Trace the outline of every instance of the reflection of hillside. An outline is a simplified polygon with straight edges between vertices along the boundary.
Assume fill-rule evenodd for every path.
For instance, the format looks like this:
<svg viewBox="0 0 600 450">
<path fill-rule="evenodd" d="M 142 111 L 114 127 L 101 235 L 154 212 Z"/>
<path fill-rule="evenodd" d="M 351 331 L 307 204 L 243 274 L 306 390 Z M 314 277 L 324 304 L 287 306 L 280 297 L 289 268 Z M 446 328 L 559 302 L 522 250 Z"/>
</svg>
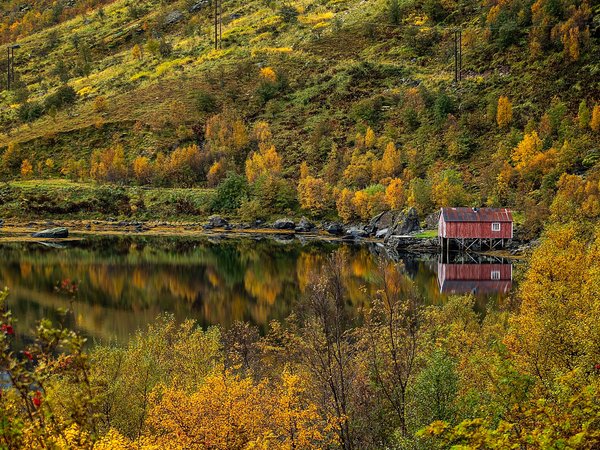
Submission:
<svg viewBox="0 0 600 450">
<path fill-rule="evenodd" d="M 346 261 L 342 268 L 343 282 L 348 295 L 348 308 L 363 307 L 375 294 L 380 285 L 376 258 L 367 247 L 313 243 L 304 246 L 246 239 L 210 243 L 207 239 L 118 236 L 89 239 L 66 249 L 51 249 L 31 244 L 10 244 L 0 246 L 0 284 L 11 288 L 15 314 L 26 326 L 32 327 L 38 318 L 53 315 L 57 308 L 69 306 L 69 295 L 56 292 L 56 285 L 67 278 L 78 283 L 77 299 L 74 304 L 76 325 L 91 337 L 105 340 L 111 338 L 121 340 L 165 311 L 172 312 L 178 319 L 193 318 L 203 325 L 218 324 L 228 325 L 237 320 L 249 321 L 264 327 L 271 319 L 284 319 L 306 290 L 307 285 L 322 273 L 327 255 L 336 252 L 342 253 Z M 415 283 L 427 302 L 441 302 L 446 297 L 438 291 L 435 271 L 423 261 L 409 261 L 410 270 L 404 270 L 403 266 L 389 262 L 386 270 L 398 277 L 399 295 L 404 295 Z"/>
</svg>

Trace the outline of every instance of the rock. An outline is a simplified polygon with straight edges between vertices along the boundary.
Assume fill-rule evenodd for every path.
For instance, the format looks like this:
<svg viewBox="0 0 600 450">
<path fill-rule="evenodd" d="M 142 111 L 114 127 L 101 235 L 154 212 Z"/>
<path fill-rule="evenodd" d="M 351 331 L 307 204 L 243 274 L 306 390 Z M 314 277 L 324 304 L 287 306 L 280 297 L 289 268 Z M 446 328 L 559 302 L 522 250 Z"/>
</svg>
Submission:
<svg viewBox="0 0 600 450">
<path fill-rule="evenodd" d="M 223 229 L 227 231 L 231 231 L 233 228 L 234 227 L 230 224 L 228 224 L 224 226 Z"/>
<path fill-rule="evenodd" d="M 273 227 L 274 228 L 280 230 L 294 230 L 295 228 L 295 224 L 292 220 L 285 218 L 283 219 L 279 219 L 274 222 Z"/>
<path fill-rule="evenodd" d="M 0 219 L 0 226 L 1 228 L 4 224 L 4 220 L 2 219 Z"/>
<path fill-rule="evenodd" d="M 384 228 L 376 232 L 375 235 L 376 238 L 380 239 L 384 239 L 388 232 L 388 228 Z"/>
<path fill-rule="evenodd" d="M 434 230 L 438 228 L 438 226 L 440 215 L 440 211 L 438 211 L 428 215 L 425 220 L 426 226 L 427 229 Z"/>
<path fill-rule="evenodd" d="M 38 232 L 32 234 L 33 237 L 50 238 L 68 238 L 68 229 L 63 227 L 59 227 L 45 230 Z"/>
<path fill-rule="evenodd" d="M 335 222 L 328 224 L 324 230 L 330 234 L 338 236 L 342 234 L 344 230 L 342 225 L 338 223 Z"/>
<path fill-rule="evenodd" d="M 229 20 L 233 21 L 234 20 L 238 19 L 242 17 L 242 14 L 240 13 L 234 13 L 229 16 Z"/>
<path fill-rule="evenodd" d="M 415 253 L 424 254 L 436 254 L 439 250 L 439 244 L 437 238 L 419 238 L 411 236 L 406 236 L 392 235 L 387 242 L 387 246 L 394 251 Z"/>
<path fill-rule="evenodd" d="M 351 236 L 354 238 L 363 238 L 368 237 L 369 234 L 363 229 L 362 229 L 358 227 L 351 227 L 346 230 L 346 236 Z"/>
<path fill-rule="evenodd" d="M 188 11 L 191 13 L 195 13 L 201 10 L 206 7 L 210 4 L 210 0 L 201 0 L 196 2 L 191 6 L 189 7 Z"/>
<path fill-rule="evenodd" d="M 394 222 L 391 228 L 389 228 L 386 236 L 386 240 L 393 236 L 404 236 L 409 234 L 420 229 L 420 223 L 417 211 L 413 208 L 410 208 L 408 211 L 399 213 Z"/>
<path fill-rule="evenodd" d="M 302 217 L 295 229 L 296 232 L 308 232 L 312 231 L 315 227 L 315 225 L 306 218 Z"/>
<path fill-rule="evenodd" d="M 394 223 L 396 217 L 399 213 L 399 211 L 385 211 L 372 218 L 368 226 L 371 234 L 378 234 L 376 233 L 383 229 L 388 229 L 392 227 Z"/>
<path fill-rule="evenodd" d="M 88 222 L 85 226 L 86 229 L 89 230 L 91 229 L 91 224 L 89 223 Z"/>
<path fill-rule="evenodd" d="M 207 229 L 217 228 L 221 228 L 225 227 L 229 225 L 228 221 L 219 216 L 210 216 L 208 220 L 208 224 L 204 227 Z"/>
<path fill-rule="evenodd" d="M 166 16 L 163 23 L 164 26 L 170 26 L 175 24 L 179 22 L 184 19 L 184 15 L 181 11 L 177 10 L 174 10 L 166 15 Z"/>
</svg>

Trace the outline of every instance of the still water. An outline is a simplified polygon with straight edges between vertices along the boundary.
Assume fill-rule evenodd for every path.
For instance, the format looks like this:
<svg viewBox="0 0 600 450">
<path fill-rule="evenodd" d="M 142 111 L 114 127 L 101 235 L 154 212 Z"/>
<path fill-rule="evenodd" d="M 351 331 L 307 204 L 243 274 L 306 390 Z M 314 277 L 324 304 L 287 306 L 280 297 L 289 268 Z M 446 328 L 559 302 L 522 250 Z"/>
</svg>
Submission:
<svg viewBox="0 0 600 450">
<path fill-rule="evenodd" d="M 296 240 L 281 242 L 271 239 L 258 240 L 246 238 L 213 240 L 206 237 L 164 237 L 100 236 L 61 246 L 49 246 L 39 243 L 0 243 L 0 287 L 7 286 L 10 290 L 9 305 L 23 334 L 34 328 L 37 321 L 43 317 L 56 318 L 60 308 L 70 308 L 73 312 L 69 323 L 93 341 L 125 343 L 131 334 L 154 320 L 160 313 L 170 312 L 179 320 L 193 318 L 204 326 L 215 324 L 226 326 L 237 320 L 253 322 L 264 330 L 270 320 L 287 317 L 302 297 L 308 283 L 322 268 L 325 257 L 334 252 L 342 252 L 346 259 L 343 275 L 348 295 L 348 308 L 357 308 L 366 305 L 379 286 L 377 271 L 378 255 L 383 254 L 381 247 L 374 245 L 356 245 L 315 241 L 302 243 Z M 476 264 L 471 261 L 462 261 L 458 264 L 443 264 L 434 257 L 420 258 L 412 256 L 399 259 L 395 270 L 400 270 L 406 283 L 414 283 L 426 303 L 441 304 L 450 294 L 472 292 L 476 295 L 478 308 L 485 308 L 486 303 L 502 301 L 512 287 L 512 264 Z"/>
</svg>

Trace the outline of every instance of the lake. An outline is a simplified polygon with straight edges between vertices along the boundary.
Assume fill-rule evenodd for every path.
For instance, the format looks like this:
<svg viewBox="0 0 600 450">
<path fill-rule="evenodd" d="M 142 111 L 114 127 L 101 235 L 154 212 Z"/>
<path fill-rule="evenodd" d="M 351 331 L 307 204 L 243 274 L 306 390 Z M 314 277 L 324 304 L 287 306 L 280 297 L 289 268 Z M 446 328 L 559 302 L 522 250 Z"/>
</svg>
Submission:
<svg viewBox="0 0 600 450">
<path fill-rule="evenodd" d="M 236 320 L 253 322 L 264 331 L 269 321 L 287 318 L 302 297 L 308 283 L 322 268 L 324 259 L 333 252 L 342 252 L 346 258 L 343 275 L 348 294 L 348 307 L 356 309 L 367 304 L 379 286 L 377 271 L 378 256 L 386 254 L 378 244 L 351 244 L 335 242 L 240 238 L 126 236 L 98 236 L 58 245 L 35 243 L 0 243 L 0 285 L 10 288 L 9 306 L 18 322 L 18 329 L 25 340 L 41 317 L 57 318 L 59 309 L 72 308 L 69 324 L 94 341 L 125 343 L 137 329 L 143 328 L 163 312 L 172 313 L 179 321 L 190 317 L 204 326 L 216 324 L 227 326 Z M 478 309 L 484 310 L 488 303 L 502 301 L 512 288 L 513 268 L 508 261 L 486 261 L 485 265 L 466 257 L 446 264 L 435 257 L 405 256 L 394 262 L 406 283 L 415 283 L 425 303 L 440 304 L 452 294 L 471 292 L 476 295 Z"/>
</svg>

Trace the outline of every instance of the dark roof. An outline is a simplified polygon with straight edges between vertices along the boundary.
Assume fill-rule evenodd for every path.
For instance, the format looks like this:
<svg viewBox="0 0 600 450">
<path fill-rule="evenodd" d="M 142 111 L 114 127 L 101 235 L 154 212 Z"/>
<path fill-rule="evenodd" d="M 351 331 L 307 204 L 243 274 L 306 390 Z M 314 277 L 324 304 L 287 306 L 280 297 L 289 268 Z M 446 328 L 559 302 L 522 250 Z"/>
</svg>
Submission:
<svg viewBox="0 0 600 450">
<path fill-rule="evenodd" d="M 511 210 L 505 208 L 480 208 L 458 207 L 449 207 L 445 208 L 442 208 L 442 214 L 445 222 L 513 222 Z"/>
</svg>

